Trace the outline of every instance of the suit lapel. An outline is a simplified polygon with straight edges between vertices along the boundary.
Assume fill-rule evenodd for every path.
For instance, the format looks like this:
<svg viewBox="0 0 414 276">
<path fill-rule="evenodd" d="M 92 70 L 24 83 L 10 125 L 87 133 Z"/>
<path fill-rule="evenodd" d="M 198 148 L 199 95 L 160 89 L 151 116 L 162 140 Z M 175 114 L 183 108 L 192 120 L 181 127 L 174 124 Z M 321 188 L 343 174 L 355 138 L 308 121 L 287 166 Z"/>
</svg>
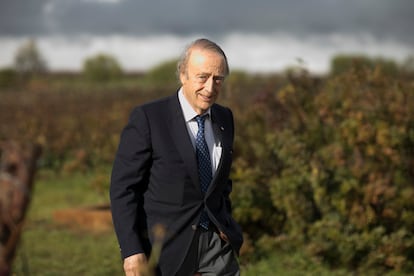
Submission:
<svg viewBox="0 0 414 276">
<path fill-rule="evenodd" d="M 218 180 L 222 178 L 222 172 L 226 171 L 225 169 L 231 162 L 232 143 L 231 140 L 230 126 L 227 126 L 224 122 L 226 121 L 221 116 L 221 115 L 217 110 L 213 104 L 211 111 L 212 125 L 214 133 L 216 140 L 220 141 L 220 144 L 222 148 L 221 158 L 216 171 L 213 177 L 212 182 L 209 187 L 208 192 L 209 194 L 214 188 L 218 184 Z"/>
<path fill-rule="evenodd" d="M 201 192 L 201 189 L 199 183 L 197 164 L 196 155 L 191 141 L 189 136 L 188 131 L 182 111 L 179 102 L 177 94 L 171 97 L 170 106 L 170 117 L 169 130 L 176 146 L 177 151 L 178 151 L 182 158 L 184 163 L 188 169 L 191 178 L 197 189 Z"/>
</svg>

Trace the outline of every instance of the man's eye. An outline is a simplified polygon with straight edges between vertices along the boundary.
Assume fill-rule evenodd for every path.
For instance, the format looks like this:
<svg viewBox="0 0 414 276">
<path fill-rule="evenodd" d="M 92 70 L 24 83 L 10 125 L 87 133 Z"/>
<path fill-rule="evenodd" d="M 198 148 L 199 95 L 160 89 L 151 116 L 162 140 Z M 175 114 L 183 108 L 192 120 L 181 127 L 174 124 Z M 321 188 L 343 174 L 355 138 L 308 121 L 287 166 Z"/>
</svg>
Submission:
<svg viewBox="0 0 414 276">
<path fill-rule="evenodd" d="M 201 80 L 207 80 L 208 78 L 208 76 L 202 75 L 198 76 L 198 79 Z"/>
<path fill-rule="evenodd" d="M 214 80 L 216 84 L 222 84 L 224 81 L 224 77 L 215 77 Z"/>
</svg>

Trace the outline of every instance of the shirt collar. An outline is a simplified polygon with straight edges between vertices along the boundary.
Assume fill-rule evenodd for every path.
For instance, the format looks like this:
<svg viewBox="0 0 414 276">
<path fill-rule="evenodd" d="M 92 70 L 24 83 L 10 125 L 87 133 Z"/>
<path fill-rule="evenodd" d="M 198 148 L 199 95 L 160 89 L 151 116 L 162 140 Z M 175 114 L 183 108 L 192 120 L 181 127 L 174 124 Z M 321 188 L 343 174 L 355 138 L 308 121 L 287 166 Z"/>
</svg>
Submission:
<svg viewBox="0 0 414 276">
<path fill-rule="evenodd" d="M 183 111 L 184 118 L 186 122 L 188 122 L 192 120 L 198 115 L 192 107 L 188 101 L 185 97 L 183 93 L 183 92 L 181 87 L 178 93 L 178 97 L 182 111 Z M 211 112 L 210 108 L 202 115 L 204 115 L 209 114 L 207 115 L 211 116 Z"/>
</svg>

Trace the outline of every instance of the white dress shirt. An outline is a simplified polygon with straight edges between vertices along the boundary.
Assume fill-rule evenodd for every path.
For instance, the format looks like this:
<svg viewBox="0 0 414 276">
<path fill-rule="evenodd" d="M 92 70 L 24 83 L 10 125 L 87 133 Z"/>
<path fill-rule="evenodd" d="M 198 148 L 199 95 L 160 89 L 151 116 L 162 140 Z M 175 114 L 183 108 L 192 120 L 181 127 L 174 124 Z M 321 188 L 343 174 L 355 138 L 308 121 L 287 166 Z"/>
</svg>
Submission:
<svg viewBox="0 0 414 276">
<path fill-rule="evenodd" d="M 212 174 L 214 174 L 218 167 L 221 156 L 222 150 L 221 146 L 221 142 L 216 139 L 212 126 L 211 117 L 211 112 L 209 108 L 205 114 L 210 114 L 206 117 L 205 124 L 205 139 L 209 149 L 210 157 L 212 165 Z M 195 141 L 198 130 L 198 125 L 195 118 L 198 115 L 185 97 L 183 93 L 182 89 L 179 89 L 178 96 L 179 100 L 186 124 L 188 132 L 192 142 L 194 150 L 196 149 Z"/>
</svg>

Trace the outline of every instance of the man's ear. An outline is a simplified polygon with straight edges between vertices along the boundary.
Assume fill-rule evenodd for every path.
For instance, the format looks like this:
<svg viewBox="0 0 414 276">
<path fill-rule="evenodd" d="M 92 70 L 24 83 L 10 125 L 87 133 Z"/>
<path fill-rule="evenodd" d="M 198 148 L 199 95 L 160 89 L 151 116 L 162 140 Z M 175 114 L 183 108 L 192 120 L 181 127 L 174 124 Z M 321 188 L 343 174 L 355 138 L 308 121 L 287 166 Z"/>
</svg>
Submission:
<svg viewBox="0 0 414 276">
<path fill-rule="evenodd" d="M 179 79 L 181 84 L 184 84 L 187 79 L 185 72 L 180 72 L 179 75 Z"/>
</svg>

